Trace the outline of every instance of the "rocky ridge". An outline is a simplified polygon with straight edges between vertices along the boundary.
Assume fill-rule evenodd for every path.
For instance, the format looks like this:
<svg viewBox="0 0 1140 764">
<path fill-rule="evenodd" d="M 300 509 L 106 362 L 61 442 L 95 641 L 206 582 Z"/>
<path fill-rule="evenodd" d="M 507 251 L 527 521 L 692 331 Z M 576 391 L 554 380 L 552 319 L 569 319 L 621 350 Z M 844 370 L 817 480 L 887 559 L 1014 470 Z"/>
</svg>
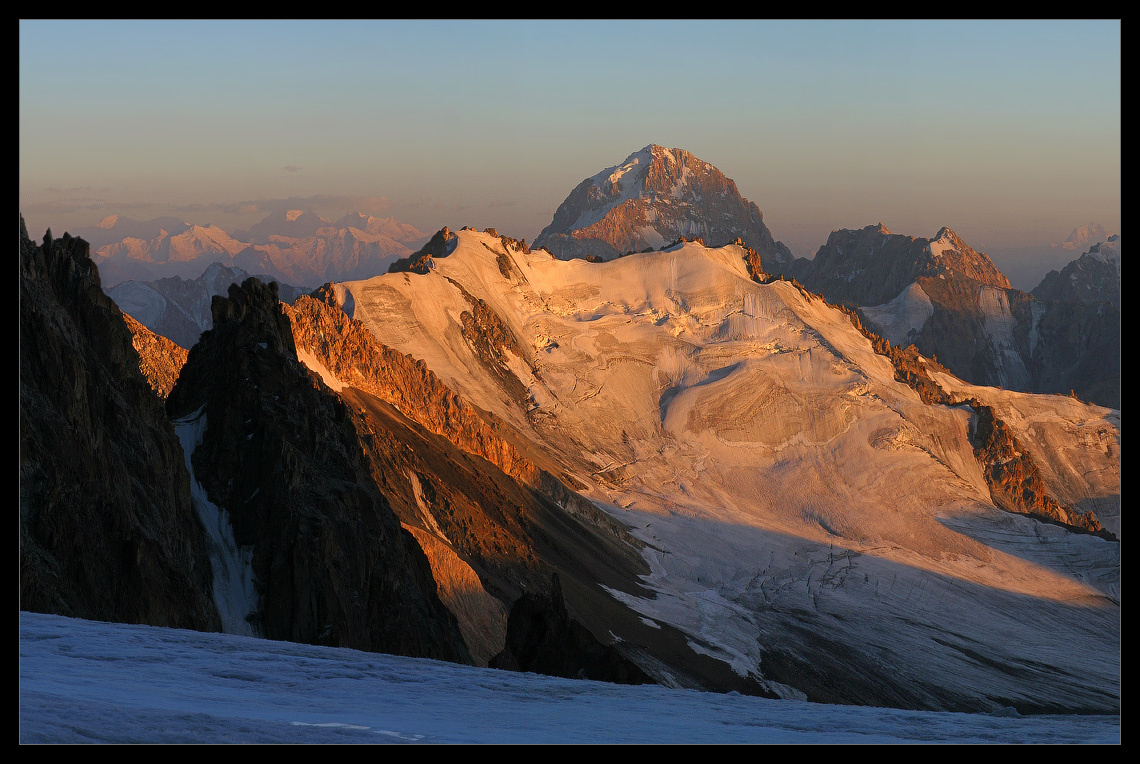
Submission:
<svg viewBox="0 0 1140 764">
<path fill-rule="evenodd" d="M 124 281 L 107 290 L 108 294 L 124 312 L 129 314 L 153 332 L 167 338 L 187 350 L 196 343 L 201 333 L 212 326 L 211 300 L 216 295 L 226 296 L 230 284 L 240 283 L 252 275 L 266 283 L 275 280 L 264 274 L 251 274 L 239 268 L 231 267 L 216 262 L 211 264 L 195 279 L 185 279 L 176 276 L 147 282 Z M 307 291 L 286 284 L 278 283 L 278 294 L 283 301 L 291 302 Z"/>
<path fill-rule="evenodd" d="M 237 544 L 253 548 L 252 568 L 260 597 L 260 610 L 253 615 L 264 637 L 464 662 L 472 661 L 453 617 L 440 602 L 427 560 L 411 535 L 404 531 L 371 477 L 351 411 L 298 362 L 291 328 L 275 288 L 250 278 L 213 302 L 213 326 L 194 347 L 166 406 L 173 417 L 206 416 L 207 427 L 192 457 L 195 473 L 214 504 L 228 512 Z"/>
<path fill-rule="evenodd" d="M 1120 236 L 1116 235 L 1094 245 L 1086 252 L 1059 271 L 1050 271 L 1031 293 L 1040 300 L 1047 302 L 1074 302 L 1087 305 L 1108 302 L 1119 306 L 1121 302 L 1120 264 Z"/>
<path fill-rule="evenodd" d="M 1029 392 L 1075 394 L 1102 405 L 1119 408 L 1119 311 L 1107 303 L 1090 307 L 1071 302 L 1047 302 L 1012 287 L 988 257 L 970 247 L 945 227 L 932 240 L 892 234 L 880 224 L 855 231 L 834 231 L 813 260 L 799 259 L 791 271 L 808 289 L 836 303 L 859 308 L 870 326 L 897 346 L 915 345 L 925 356 L 935 358 L 954 374 L 975 384 Z"/>
<path fill-rule="evenodd" d="M 181 448 L 160 401 L 140 372 L 140 358 L 122 314 L 102 291 L 98 270 L 90 258 L 88 243 L 67 235 L 55 241 L 49 231 L 40 247 L 31 242 L 21 224 L 20 285 L 20 608 L 84 618 L 217 631 L 221 625 L 211 594 L 212 579 L 205 534 L 192 509 L 188 479 Z"/>
</svg>

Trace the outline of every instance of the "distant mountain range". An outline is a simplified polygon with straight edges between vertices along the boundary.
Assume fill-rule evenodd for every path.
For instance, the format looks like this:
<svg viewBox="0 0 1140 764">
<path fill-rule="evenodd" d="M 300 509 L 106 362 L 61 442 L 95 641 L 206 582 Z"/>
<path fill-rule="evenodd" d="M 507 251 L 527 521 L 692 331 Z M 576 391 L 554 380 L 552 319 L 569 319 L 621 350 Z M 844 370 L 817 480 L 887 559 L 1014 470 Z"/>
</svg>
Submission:
<svg viewBox="0 0 1140 764">
<path fill-rule="evenodd" d="M 378 218 L 353 212 L 334 222 L 305 210 L 290 210 L 272 214 L 246 231 L 227 232 L 216 226 L 192 225 L 176 218 L 159 218 L 143 222 L 111 215 L 93 227 L 80 228 L 70 233 L 90 242 L 106 288 L 127 280 L 148 281 L 173 277 L 196 279 L 212 263 L 265 275 L 285 283 L 312 288 L 328 281 L 365 277 L 384 270 L 389 263 L 414 251 L 428 236 L 408 224 L 389 218 Z"/>
</svg>

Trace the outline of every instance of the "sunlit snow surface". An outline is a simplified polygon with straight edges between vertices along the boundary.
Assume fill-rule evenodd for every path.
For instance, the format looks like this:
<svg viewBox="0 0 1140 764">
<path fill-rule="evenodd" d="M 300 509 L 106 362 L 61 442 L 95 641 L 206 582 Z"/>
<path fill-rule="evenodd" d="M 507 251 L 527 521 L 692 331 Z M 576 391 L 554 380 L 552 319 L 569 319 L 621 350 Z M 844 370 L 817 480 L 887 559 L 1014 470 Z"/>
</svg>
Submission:
<svg viewBox="0 0 1140 764">
<path fill-rule="evenodd" d="M 900 743 L 969 742 L 992 743 L 1120 743 L 1119 716 L 1012 716 L 917 712 L 864 707 L 835 706 L 668 689 L 655 686 L 632 687 L 473 668 L 433 661 L 182 630 L 92 622 L 40 614 L 20 613 L 20 743 L 288 743 Z"/>
<path fill-rule="evenodd" d="M 511 424 L 577 482 L 582 492 L 644 540 L 650 598 L 614 593 L 643 617 L 680 628 L 697 652 L 718 657 L 740 674 L 769 680 L 760 665 L 776 648 L 811 662 L 823 651 L 856 656 L 901 687 L 923 686 L 934 704 L 949 696 L 997 703 L 1062 704 L 1075 709 L 1112 709 L 1119 700 L 1119 544 L 1061 531 L 996 509 L 967 435 L 972 413 L 960 407 L 925 405 L 841 312 L 781 281 L 763 286 L 750 280 L 739 247 L 704 248 L 696 242 L 600 264 L 556 260 L 544 251 L 506 253 L 498 238 L 468 230 L 430 275 L 390 274 L 341 286 L 359 318 L 382 342 L 422 360 L 459 394 Z M 1023 396 L 1024 418 L 1055 457 L 1041 459 L 1044 480 L 1081 489 L 1064 500 L 1119 503 L 1119 418 L 1074 402 L 1058 409 L 1048 396 Z M 463 333 L 461 315 L 471 309 L 470 296 L 484 300 L 517 339 L 523 358 L 510 354 L 506 366 L 520 385 L 502 386 L 502 373 L 486 365 Z M 500 270 L 497 251 L 512 264 L 509 278 Z M 768 689 L 785 694 L 779 680 Z"/>
</svg>

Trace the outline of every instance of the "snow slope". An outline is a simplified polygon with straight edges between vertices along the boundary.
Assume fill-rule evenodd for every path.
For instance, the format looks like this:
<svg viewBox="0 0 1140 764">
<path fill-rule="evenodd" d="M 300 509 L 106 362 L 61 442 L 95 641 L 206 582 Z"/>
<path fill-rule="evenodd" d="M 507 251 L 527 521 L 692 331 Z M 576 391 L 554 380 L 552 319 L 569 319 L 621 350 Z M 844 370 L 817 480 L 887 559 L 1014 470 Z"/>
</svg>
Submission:
<svg viewBox="0 0 1140 764">
<path fill-rule="evenodd" d="M 763 285 L 750 281 L 738 246 L 710 249 L 694 243 L 599 264 L 556 260 L 544 251 L 505 250 L 499 238 L 465 229 L 455 250 L 426 275 L 397 273 L 337 286 L 339 295 L 382 342 L 424 360 L 451 388 L 515 426 L 593 500 L 645 540 L 654 599 L 625 599 L 645 617 L 684 630 L 693 646 L 786 696 L 935 708 L 1110 710 L 1119 708 L 1119 545 L 1093 536 L 1077 535 L 995 509 L 967 438 L 969 410 L 923 404 L 842 313 L 784 281 Z M 513 337 L 520 352 L 504 348 L 502 365 L 489 360 L 463 321 L 481 299 Z M 1076 444 L 1088 458 L 1082 467 L 1119 491 L 1119 453 Z M 1103 408 L 1040 411 L 1062 431 L 1072 415 L 1087 420 Z M 1077 473 L 1058 466 L 1061 483 Z"/>
<path fill-rule="evenodd" d="M 132 625 L 100 623 L 32 613 L 20 613 L 19 742 L 24 743 L 962 743 L 1120 743 L 1120 716 L 1041 717 L 921 712 L 778 701 L 650 686 L 623 686 L 467 667 L 434 661 L 217 634 Z"/>
</svg>

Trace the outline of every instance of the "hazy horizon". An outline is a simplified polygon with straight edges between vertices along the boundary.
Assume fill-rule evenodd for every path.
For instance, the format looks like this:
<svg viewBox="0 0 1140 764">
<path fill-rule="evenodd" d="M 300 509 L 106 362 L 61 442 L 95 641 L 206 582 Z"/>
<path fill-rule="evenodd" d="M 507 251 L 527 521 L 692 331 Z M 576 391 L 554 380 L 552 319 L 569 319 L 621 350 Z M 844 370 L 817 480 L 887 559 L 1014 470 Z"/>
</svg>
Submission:
<svg viewBox="0 0 1140 764">
<path fill-rule="evenodd" d="M 313 201 L 308 207 L 331 217 L 353 210 L 397 218 L 429 233 L 445 225 L 487 227 L 532 241 L 577 183 L 650 143 L 686 149 L 732 177 L 742 195 L 759 205 L 774 236 L 809 257 L 832 230 L 883 223 L 894 232 L 929 238 L 944 224 L 990 254 L 1058 245 L 1076 226 L 1096 222 L 1119 234 L 1121 217 L 1120 21 L 912 21 L 558 22 L 20 21 L 20 206 L 33 236 L 93 224 L 111 213 L 142 219 L 172 214 L 194 223 L 244 228 L 287 200 Z"/>
</svg>

